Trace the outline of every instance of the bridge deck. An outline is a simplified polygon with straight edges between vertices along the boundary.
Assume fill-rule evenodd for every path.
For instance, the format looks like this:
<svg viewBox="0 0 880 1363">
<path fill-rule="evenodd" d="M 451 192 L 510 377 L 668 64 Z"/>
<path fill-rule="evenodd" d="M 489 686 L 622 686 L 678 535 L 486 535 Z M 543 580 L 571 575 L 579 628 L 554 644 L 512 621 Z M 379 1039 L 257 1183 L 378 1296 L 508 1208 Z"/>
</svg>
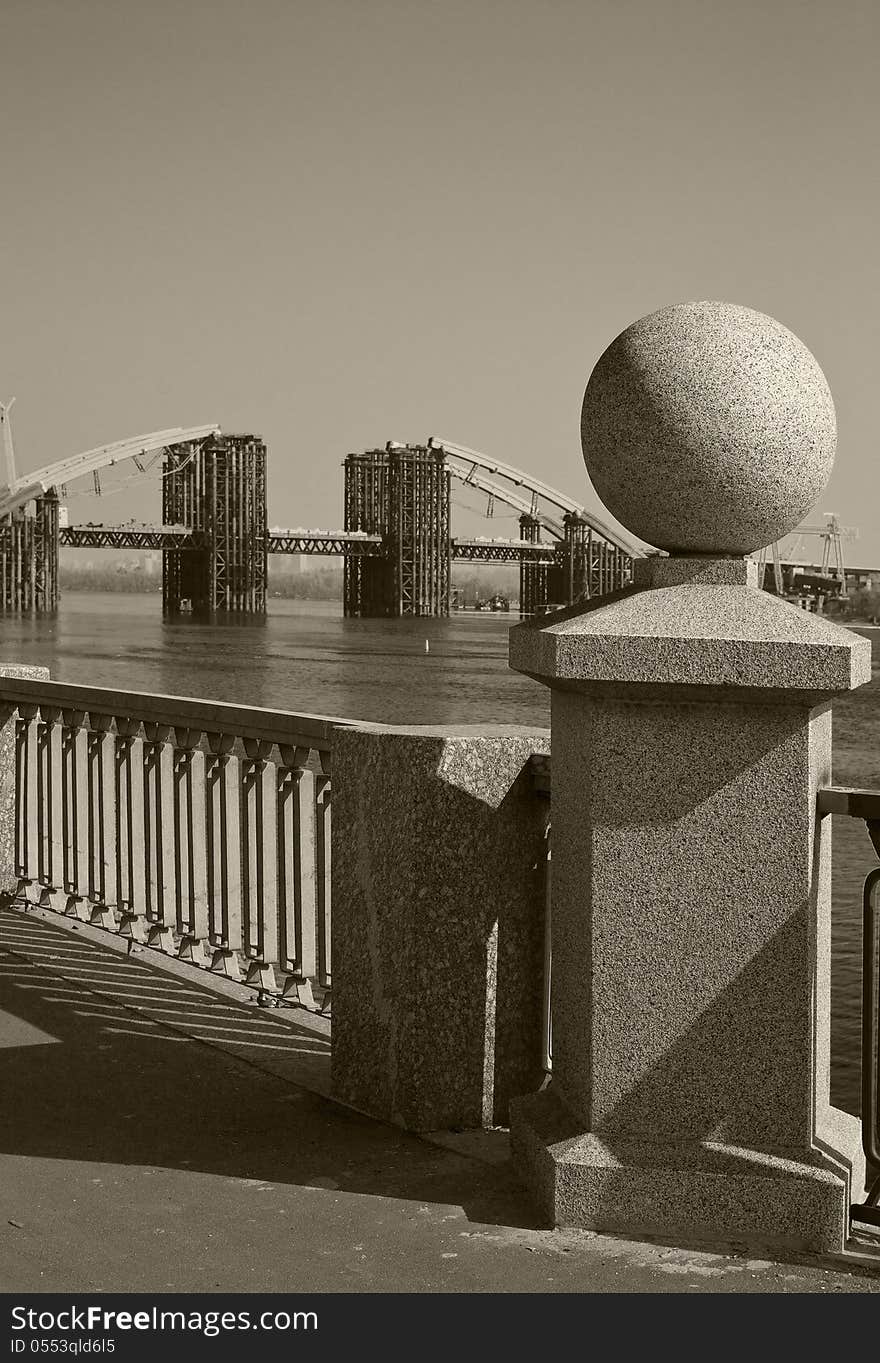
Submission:
<svg viewBox="0 0 880 1363">
<path fill-rule="evenodd" d="M 155 550 L 200 550 L 209 546 L 207 533 L 184 526 L 127 526 L 81 525 L 64 527 L 59 531 L 61 547 Z M 270 531 L 267 536 L 267 552 L 275 554 L 304 554 L 326 556 L 380 556 L 384 553 L 382 536 L 342 531 Z M 547 563 L 554 562 L 556 544 L 516 540 L 453 539 L 451 543 L 451 557 L 458 562 L 516 563 L 524 559 Z"/>
<path fill-rule="evenodd" d="M 269 553 L 294 554 L 379 556 L 383 553 L 381 536 L 356 532 L 336 531 L 304 532 L 270 532 L 267 537 L 267 548 Z"/>
<path fill-rule="evenodd" d="M 153 550 L 198 550 L 207 548 L 209 541 L 205 532 L 193 530 L 186 526 L 111 526 L 87 524 L 60 528 L 60 547 Z M 303 554 L 323 556 L 359 556 L 380 557 L 384 553 L 381 535 L 344 531 L 270 531 L 267 536 L 267 552 L 274 554 Z M 452 538 L 451 557 L 454 562 L 516 563 L 527 561 L 554 564 L 558 542 L 536 542 L 513 539 Z M 822 565 L 783 559 L 782 567 L 820 574 Z M 847 578 L 856 578 L 880 574 L 880 569 L 863 568 L 847 565 Z M 0 551 L 10 534 L 9 526 L 0 525 Z"/>
<path fill-rule="evenodd" d="M 207 546 L 208 540 L 204 532 L 195 531 L 185 527 L 122 527 L 84 525 L 86 526 L 62 527 L 59 532 L 60 547 L 157 550 L 168 549 L 200 549 Z"/>
<path fill-rule="evenodd" d="M 196 550 L 209 547 L 209 536 L 203 531 L 197 531 L 185 526 L 129 526 L 81 525 L 60 528 L 59 537 L 61 547 L 157 550 L 167 549 Z M 339 531 L 321 532 L 270 532 L 267 537 L 267 549 L 269 553 L 335 555 L 344 554 L 376 554 L 381 552 L 381 536 Z"/>
<path fill-rule="evenodd" d="M 533 561 L 551 564 L 555 562 L 556 544 L 548 542 L 537 542 L 521 540 L 452 539 L 451 544 L 452 559 L 457 562 L 470 562 L 517 563 L 523 560 Z"/>
</svg>

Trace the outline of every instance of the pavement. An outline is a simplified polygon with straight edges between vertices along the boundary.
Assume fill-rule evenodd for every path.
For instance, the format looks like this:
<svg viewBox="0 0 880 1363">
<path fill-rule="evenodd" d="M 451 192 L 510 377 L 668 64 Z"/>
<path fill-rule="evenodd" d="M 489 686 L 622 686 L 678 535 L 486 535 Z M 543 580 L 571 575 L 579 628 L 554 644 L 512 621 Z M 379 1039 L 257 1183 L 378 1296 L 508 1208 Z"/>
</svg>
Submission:
<svg viewBox="0 0 880 1363">
<path fill-rule="evenodd" d="M 738 1245 L 683 1246 L 548 1229 L 540 1224 L 509 1163 L 506 1132 L 449 1133 L 417 1138 L 332 1102 L 329 1093 L 329 1023 L 296 1009 L 258 1009 L 242 986 L 212 981 L 151 951 L 125 958 L 123 942 L 48 914 L 6 907 L 0 918 L 0 1292 L 563 1292 L 567 1293 L 728 1292 L 880 1292 L 880 1246 L 861 1245 L 853 1259 L 814 1261 L 760 1257 Z"/>
</svg>

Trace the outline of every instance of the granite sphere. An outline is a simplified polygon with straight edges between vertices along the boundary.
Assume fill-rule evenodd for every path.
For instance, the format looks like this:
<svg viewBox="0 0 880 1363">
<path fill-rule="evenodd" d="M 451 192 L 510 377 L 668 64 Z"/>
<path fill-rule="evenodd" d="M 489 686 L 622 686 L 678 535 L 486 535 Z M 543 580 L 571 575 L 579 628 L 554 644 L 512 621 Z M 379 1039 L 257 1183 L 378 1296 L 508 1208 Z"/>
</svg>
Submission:
<svg viewBox="0 0 880 1363">
<path fill-rule="evenodd" d="M 624 525 L 645 542 L 671 552 L 744 555 L 782 538 L 797 526 L 814 505 L 831 475 L 836 445 L 836 417 L 829 388 L 818 362 L 802 342 L 775 319 L 749 308 L 705 300 L 667 307 L 633 323 L 610 344 L 595 366 L 586 389 L 582 413 L 582 445 L 588 473 L 604 505 Z"/>
</svg>

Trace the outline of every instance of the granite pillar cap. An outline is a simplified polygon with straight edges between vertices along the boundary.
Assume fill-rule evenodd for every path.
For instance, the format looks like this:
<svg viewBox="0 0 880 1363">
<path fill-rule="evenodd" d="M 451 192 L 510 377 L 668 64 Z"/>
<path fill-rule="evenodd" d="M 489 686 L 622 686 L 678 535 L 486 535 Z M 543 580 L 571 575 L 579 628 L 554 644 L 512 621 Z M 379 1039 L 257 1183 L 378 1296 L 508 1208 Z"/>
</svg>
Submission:
<svg viewBox="0 0 880 1363">
<path fill-rule="evenodd" d="M 702 301 L 667 307 L 633 323 L 603 352 L 590 377 L 582 408 L 582 445 L 587 469 L 600 498 L 615 517 L 642 540 L 676 554 L 689 552 L 743 556 L 784 537 L 800 524 L 828 483 L 836 449 L 836 417 L 829 387 L 815 358 L 797 337 L 772 318 L 754 310 L 724 302 Z"/>
<path fill-rule="evenodd" d="M 828 696 L 860 687 L 871 679 L 871 640 L 751 586 L 711 582 L 704 584 L 698 578 L 671 585 L 626 589 L 594 602 L 514 627 L 509 634 L 509 666 L 548 684 L 579 689 L 609 685 L 662 688 L 682 687 L 699 692 L 711 687 L 763 695 L 787 692 Z"/>
</svg>

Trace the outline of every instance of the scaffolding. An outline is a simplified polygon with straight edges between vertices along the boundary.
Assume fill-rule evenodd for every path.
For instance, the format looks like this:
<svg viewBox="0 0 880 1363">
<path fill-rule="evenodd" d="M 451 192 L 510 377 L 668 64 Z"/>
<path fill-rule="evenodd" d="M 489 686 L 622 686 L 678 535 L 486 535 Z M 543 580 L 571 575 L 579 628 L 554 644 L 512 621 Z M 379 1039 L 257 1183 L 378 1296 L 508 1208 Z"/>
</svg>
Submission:
<svg viewBox="0 0 880 1363">
<path fill-rule="evenodd" d="M 3 458 L 0 468 L 0 486 L 8 511 L 0 517 L 0 609 L 3 613 L 26 611 L 51 612 L 58 608 L 59 521 L 57 492 L 53 486 L 35 486 L 16 500 L 16 493 L 19 487 L 10 420 L 14 398 L 7 404 L 0 403 L 0 424 Z"/>
<path fill-rule="evenodd" d="M 52 487 L 44 494 L 0 518 L 0 608 L 4 612 L 52 612 L 57 609 L 59 590 L 59 521 L 57 492 Z"/>
<path fill-rule="evenodd" d="M 545 605 L 566 606 L 603 597 L 626 586 L 632 578 L 632 557 L 621 547 L 607 540 L 578 512 L 567 512 L 563 518 L 563 538 L 556 546 L 555 561 L 547 572 Z M 522 602 L 527 598 L 521 598 L 521 611 L 523 615 L 535 613 L 539 606 L 532 604 L 530 610 Z M 525 537 L 524 517 L 520 522 Z"/>
<path fill-rule="evenodd" d="M 350 454 L 345 461 L 345 530 L 382 535 L 384 554 L 380 557 L 346 561 L 344 582 L 344 614 L 363 617 L 448 616 L 450 609 L 451 557 L 450 522 L 450 476 L 443 450 L 424 446 L 387 445 L 384 450 L 369 450 L 361 454 Z"/>
<path fill-rule="evenodd" d="M 549 599 L 548 588 L 548 579 L 552 565 L 521 556 L 519 565 L 520 597 L 520 616 L 524 617 L 541 613 L 546 610 Z M 541 542 L 541 523 L 537 516 L 524 512 L 519 518 L 520 536 L 521 540 L 536 544 Z"/>
<path fill-rule="evenodd" d="M 450 541 L 450 473 L 446 470 L 444 452 L 421 446 L 408 446 L 390 453 L 389 474 L 390 542 L 389 546 L 392 569 L 392 614 L 402 616 L 448 616 L 450 608 L 451 548 Z"/>
<path fill-rule="evenodd" d="M 563 599 L 566 604 L 571 604 L 585 597 L 589 598 L 592 594 L 591 567 L 593 560 L 593 532 L 586 520 L 575 512 L 567 512 L 564 517 L 564 538 L 560 547 L 560 552 L 563 581 Z M 602 550 L 610 547 L 599 541 Z"/>
<path fill-rule="evenodd" d="M 177 445 L 166 450 L 163 483 L 163 524 L 184 525 L 204 538 L 203 549 L 166 550 L 163 555 L 163 612 L 173 617 L 189 609 L 194 615 L 209 616 L 219 612 L 265 616 L 267 567 L 266 446 L 257 435 L 210 436 L 206 441 Z"/>
<path fill-rule="evenodd" d="M 585 538 L 583 551 L 584 575 L 583 597 L 587 599 L 605 596 L 626 586 L 631 582 L 633 560 L 620 546 L 606 541 L 590 530 Z"/>
<path fill-rule="evenodd" d="M 374 450 L 361 453 L 350 453 L 345 459 L 344 508 L 344 530 L 383 535 L 384 550 L 388 518 L 388 458 L 386 450 Z M 387 588 L 387 565 L 385 557 L 366 557 L 347 555 L 344 561 L 343 599 L 345 616 L 376 618 L 386 614 Z"/>
</svg>

